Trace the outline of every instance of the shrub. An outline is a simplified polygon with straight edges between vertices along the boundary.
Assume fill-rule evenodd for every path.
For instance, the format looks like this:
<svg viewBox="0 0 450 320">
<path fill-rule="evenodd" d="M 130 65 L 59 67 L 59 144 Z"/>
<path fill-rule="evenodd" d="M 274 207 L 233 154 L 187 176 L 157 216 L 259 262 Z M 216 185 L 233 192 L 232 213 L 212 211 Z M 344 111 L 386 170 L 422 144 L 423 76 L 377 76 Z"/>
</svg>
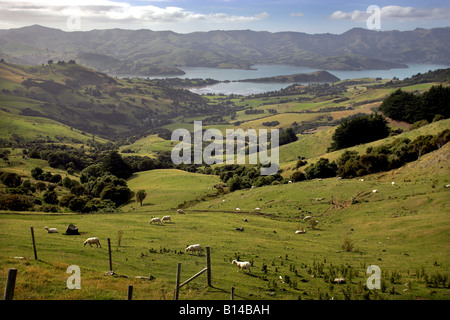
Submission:
<svg viewBox="0 0 450 320">
<path fill-rule="evenodd" d="M 347 237 L 344 241 L 343 246 L 342 244 L 342 249 L 346 251 L 347 252 L 349 252 L 353 250 L 354 245 L 352 240 L 348 238 Z"/>
<path fill-rule="evenodd" d="M 24 211 L 32 208 L 34 204 L 33 197 L 24 195 L 14 194 L 0 194 L 0 209 L 3 210 Z"/>
<path fill-rule="evenodd" d="M 58 204 L 58 202 L 57 193 L 55 191 L 51 191 L 47 190 L 43 195 L 43 200 L 48 204 Z"/>
</svg>

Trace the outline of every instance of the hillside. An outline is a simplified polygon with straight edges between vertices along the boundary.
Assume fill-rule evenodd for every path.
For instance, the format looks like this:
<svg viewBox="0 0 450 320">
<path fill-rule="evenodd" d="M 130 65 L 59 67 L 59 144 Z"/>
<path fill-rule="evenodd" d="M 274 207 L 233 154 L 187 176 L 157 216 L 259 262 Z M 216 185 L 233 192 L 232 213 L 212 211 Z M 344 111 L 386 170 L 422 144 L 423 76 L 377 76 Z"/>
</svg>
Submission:
<svg viewBox="0 0 450 320">
<path fill-rule="evenodd" d="M 356 28 L 339 35 L 329 34 L 309 34 L 297 32 L 259 32 L 247 30 L 198 32 L 183 34 L 178 34 L 170 31 L 132 30 L 94 30 L 87 32 L 67 32 L 35 25 L 29 27 L 7 30 L 0 30 L 0 57 L 13 62 L 24 64 L 41 64 L 50 60 L 76 60 L 105 72 L 130 74 L 131 70 L 141 75 L 159 74 L 181 74 L 180 70 L 173 69 L 182 66 L 197 67 L 236 68 L 247 69 L 256 64 L 285 64 L 330 70 L 353 70 L 401 68 L 410 63 L 450 64 L 448 55 L 449 47 L 449 28 L 426 29 L 418 29 L 411 31 L 375 31 Z"/>
<path fill-rule="evenodd" d="M 0 102 L 3 111 L 18 115 L 48 118 L 69 126 L 92 134 L 116 139 L 119 135 L 124 138 L 147 131 L 164 124 L 170 123 L 173 118 L 182 115 L 202 115 L 212 113 L 212 108 L 199 96 L 187 91 L 158 86 L 145 80 L 133 79 L 135 80 L 113 78 L 97 71 L 82 66 L 75 63 L 61 62 L 36 66 L 24 66 L 0 62 L 0 83 L 2 92 Z"/>
<path fill-rule="evenodd" d="M 277 82 L 284 83 L 282 82 L 297 83 L 320 82 L 335 82 L 340 81 L 340 79 L 326 71 L 316 71 L 318 72 L 306 73 L 301 73 L 290 75 L 283 75 L 271 77 L 251 79 L 238 80 L 241 82 L 262 82 L 264 83 Z"/>
</svg>

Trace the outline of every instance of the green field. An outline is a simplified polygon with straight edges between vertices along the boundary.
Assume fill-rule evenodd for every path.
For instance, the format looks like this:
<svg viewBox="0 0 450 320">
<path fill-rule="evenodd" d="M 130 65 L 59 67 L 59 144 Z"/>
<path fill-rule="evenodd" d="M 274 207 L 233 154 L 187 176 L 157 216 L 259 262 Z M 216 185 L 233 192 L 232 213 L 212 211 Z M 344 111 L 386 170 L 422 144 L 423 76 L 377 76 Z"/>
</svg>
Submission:
<svg viewBox="0 0 450 320">
<path fill-rule="evenodd" d="M 208 201 L 201 201 L 186 210 L 186 215 L 177 214 L 175 208 L 184 201 L 206 194 L 218 177 L 204 175 L 200 180 L 196 175 L 174 170 L 157 170 L 141 173 L 128 182 L 133 191 L 147 186 L 148 197 L 141 208 L 137 203 L 130 204 L 119 213 L 103 214 L 59 214 L 1 213 L 1 285 L 5 283 L 7 268 L 18 268 L 16 299 L 125 299 L 127 285 L 133 284 L 135 299 L 172 299 L 177 262 L 182 264 L 182 281 L 204 268 L 205 256 L 186 255 L 183 250 L 189 244 L 198 243 L 211 247 L 212 287 L 207 287 L 203 276 L 181 289 L 180 299 L 228 299 L 231 287 L 235 287 L 236 299 L 319 299 L 327 297 L 337 299 L 449 299 L 447 288 L 427 286 L 425 280 L 437 275 L 448 276 L 449 264 L 448 189 L 443 187 L 450 179 L 447 167 L 450 148 L 446 147 L 425 156 L 421 160 L 397 171 L 365 177 L 365 181 L 328 179 L 265 187 L 230 193 Z M 66 267 L 74 264 L 80 266 L 82 277 L 82 290 L 66 290 Z M 383 289 L 364 289 L 368 275 L 364 272 L 369 265 L 378 265 L 382 271 Z M 238 271 L 230 261 L 237 258 L 253 262 L 252 274 Z M 111 238 L 113 267 L 115 273 L 129 278 L 103 275 L 109 270 L 106 238 Z M 83 241 L 92 235 L 101 238 L 102 248 L 83 247 Z M 172 215 L 172 223 L 149 225 L 151 217 Z M 79 227 L 82 236 L 62 235 L 70 222 Z M 34 260 L 30 230 L 34 226 L 39 260 Z M 309 214 L 319 221 L 314 230 L 301 218 Z M 345 284 L 330 284 L 330 276 L 351 278 Z M 347 237 L 354 244 L 353 250 L 346 252 L 342 246 Z M 57 227 L 60 234 L 47 234 L 43 226 Z M 297 229 L 307 229 L 306 234 L 294 234 Z M 135 276 L 154 277 L 149 281 Z M 262 209 L 258 215 L 253 210 L 257 207 Z M 119 232 L 123 235 L 118 246 Z M 355 198 L 355 203 L 350 203 L 351 196 Z M 131 210 L 131 204 L 139 209 Z M 332 195 L 334 204 L 329 204 Z M 241 226 L 245 231 L 236 231 Z"/>
<path fill-rule="evenodd" d="M 133 300 L 172 300 L 174 292 L 177 266 L 181 262 L 181 282 L 205 268 L 205 253 L 198 255 L 183 252 L 186 246 L 197 243 L 211 248 L 212 286 L 208 288 L 204 274 L 181 289 L 180 300 L 229 300 L 232 286 L 237 300 L 435 300 L 450 300 L 449 284 L 450 266 L 449 188 L 450 178 L 449 164 L 450 148 L 448 144 L 398 169 L 353 179 L 334 178 L 277 184 L 229 192 L 227 187 L 221 193 L 215 187 L 222 182 L 219 176 L 169 169 L 135 172 L 126 182 L 131 191 L 146 190 L 147 196 L 141 206 L 134 198 L 116 210 L 92 213 L 75 213 L 65 207 L 55 213 L 35 211 L 0 211 L 0 290 L 4 291 L 8 268 L 18 268 L 15 300 L 125 300 L 129 284 L 134 286 Z M 371 113 L 394 88 L 377 88 L 375 79 L 365 79 L 355 85 L 348 85 L 340 96 L 299 95 L 231 99 L 235 113 L 226 115 L 218 125 L 207 124 L 202 129 L 271 128 L 262 124 L 267 121 L 279 121 L 277 128 L 289 128 L 293 122 L 313 124 L 309 134 L 297 133 L 298 141 L 279 147 L 280 163 L 283 178 L 290 178 L 299 157 L 304 157 L 310 165 L 322 157 L 335 161 L 345 150 L 327 153 L 335 127 L 323 125 L 322 118 L 330 122 L 358 113 Z M 6 141 L 28 143 L 28 149 L 37 141 L 50 145 L 63 144 L 86 150 L 89 156 L 91 142 L 114 143 L 53 120 L 22 115 L 22 110 L 45 112 L 44 106 L 35 100 L 8 94 L 0 97 L 0 137 Z M 207 119 L 211 114 L 194 115 L 178 112 L 187 106 L 171 104 L 161 88 L 136 80 L 124 81 L 124 91 L 116 94 L 135 109 L 134 119 L 143 120 L 136 110 L 159 110 L 160 115 L 172 113 L 173 117 L 162 127 L 171 130 L 183 127 L 193 131 L 193 120 Z M 115 128 L 130 135 L 113 145 L 124 156 L 147 156 L 156 159 L 161 152 L 170 151 L 177 142 L 162 139 L 144 123 L 138 132 L 119 124 Z M 0 171 L 15 173 L 35 184 L 30 171 L 36 167 L 77 181 L 80 177 L 79 170 L 69 174 L 63 167 L 51 168 L 46 160 L 24 157 L 23 147 L 2 147 L 9 152 L 7 161 L 0 160 Z M 420 135 L 435 134 L 450 128 L 450 120 L 446 119 L 409 131 L 409 124 L 390 121 L 391 128 L 402 128 L 405 132 L 381 140 L 348 148 L 364 155 L 367 148 L 389 143 L 399 138 L 414 139 Z M 19 86 L 32 69 L 4 68 L 2 72 L 8 77 L 2 82 L 10 91 Z M 81 271 L 81 290 L 69 290 L 65 283 L 70 275 L 66 272 L 69 265 L 78 265 Z M 367 288 L 367 268 L 374 265 L 381 269 L 381 288 Z M 57 71 L 47 67 L 38 67 L 43 76 L 56 81 L 65 81 L 70 65 Z M 115 100 L 108 81 L 101 88 L 103 97 L 92 98 L 92 105 L 97 107 Z M 234 259 L 251 262 L 251 273 L 240 271 L 231 263 Z M 85 238 L 100 237 L 102 248 L 83 246 Z M 153 218 L 171 215 L 172 221 L 161 225 L 148 223 Z M 70 236 L 64 234 L 69 223 L 76 225 L 82 235 Z M 429 89 L 431 82 L 403 88 L 412 91 Z M 34 228 L 38 259 L 34 258 L 30 227 Z M 113 276 L 109 275 L 108 237 L 111 243 Z M 145 102 L 137 92 L 144 90 L 157 95 Z M 211 104 L 227 101 L 225 96 L 207 96 Z M 264 114 L 244 114 L 248 108 L 265 110 Z M 62 101 L 75 97 L 75 91 L 58 96 Z M 56 188 L 59 197 L 70 192 L 59 184 Z M 59 229 L 59 234 L 47 234 L 45 226 Z M 88 100 L 88 94 L 79 89 L 77 96 Z M 12 191 L 1 183 L 0 193 Z M 277 108 L 279 114 L 269 114 L 267 109 Z M 345 278 L 345 283 L 334 283 L 334 278 Z M 186 215 L 178 214 L 177 208 L 184 208 Z M 100 74 L 90 80 L 104 81 Z M 349 98 L 338 104 L 335 98 Z M 34 94 L 44 94 L 34 86 Z M 296 230 L 306 230 L 305 234 L 295 234 Z M 178 101 L 193 95 L 182 95 Z M 302 103 L 300 98 L 311 99 Z"/>
</svg>

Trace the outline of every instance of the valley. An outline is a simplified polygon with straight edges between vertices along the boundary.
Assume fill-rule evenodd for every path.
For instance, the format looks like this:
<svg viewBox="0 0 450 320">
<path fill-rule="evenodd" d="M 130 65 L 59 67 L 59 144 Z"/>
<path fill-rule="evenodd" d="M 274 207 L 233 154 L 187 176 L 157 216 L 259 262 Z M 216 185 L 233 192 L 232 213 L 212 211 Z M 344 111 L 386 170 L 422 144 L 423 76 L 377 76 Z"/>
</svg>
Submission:
<svg viewBox="0 0 450 320">
<path fill-rule="evenodd" d="M 125 299 L 127 285 L 134 285 L 134 300 L 172 300 L 177 263 L 181 263 L 183 280 L 199 271 L 204 264 L 205 256 L 183 252 L 186 246 L 195 243 L 211 247 L 212 287 L 208 287 L 202 277 L 181 289 L 180 300 L 229 300 L 231 287 L 235 287 L 235 300 L 448 300 L 449 257 L 448 196 L 450 179 L 448 134 L 450 121 L 443 115 L 430 122 L 412 123 L 387 118 L 390 134 L 385 138 L 333 151 L 329 150 L 336 131 L 343 121 L 377 113 L 387 97 L 397 90 L 421 95 L 440 85 L 447 89 L 450 80 L 447 69 L 417 75 L 401 80 L 373 78 L 342 80 L 320 84 L 294 84 L 278 91 L 249 95 L 197 95 L 176 84 L 155 79 L 114 77 L 69 61 L 33 66 L 0 62 L 0 131 L 2 159 L 0 163 L 2 205 L 13 195 L 31 202 L 23 202 L 29 207 L 16 210 L 2 208 L 0 212 L 0 289 L 4 290 L 8 268 L 18 268 L 15 297 L 24 300 L 86 300 Z M 257 177 L 254 172 L 258 166 L 194 165 L 173 165 L 169 153 L 178 142 L 169 140 L 174 129 L 185 128 L 192 132 L 194 120 L 201 120 L 205 129 L 280 129 L 281 133 L 290 133 L 291 140 L 279 147 L 280 171 L 275 176 Z M 361 156 L 386 154 L 390 166 L 380 171 L 367 171 L 351 177 L 328 176 L 294 180 L 296 173 L 310 172 L 308 168 L 323 159 L 338 162 L 346 152 L 354 152 Z M 81 266 L 82 290 L 66 290 L 68 265 Z M 367 289 L 367 267 L 377 265 L 381 270 L 381 288 Z M 105 275 L 108 270 L 107 238 L 111 238 L 114 276 Z M 249 261 L 253 272 L 240 271 L 230 262 L 235 259 Z M 101 238 L 102 248 L 83 247 L 83 240 L 93 236 Z M 29 227 L 34 226 L 39 258 L 34 260 Z M 149 223 L 152 218 L 170 215 L 173 221 L 157 226 Z M 69 223 L 79 227 L 81 236 L 63 235 Z M 394 155 L 412 157 L 393 168 Z M 140 189 L 146 192 L 142 205 L 134 198 Z M 45 226 L 58 228 L 59 234 L 47 234 Z M 7 175 L 20 178 L 21 184 L 5 179 Z M 57 202 L 49 201 L 52 190 L 57 196 Z M 416 145 L 424 149 L 417 158 Z M 38 167 L 42 169 L 41 176 L 32 170 Z M 341 276 L 346 283 L 334 283 Z M 178 214 L 176 209 L 183 209 L 187 214 Z"/>
</svg>

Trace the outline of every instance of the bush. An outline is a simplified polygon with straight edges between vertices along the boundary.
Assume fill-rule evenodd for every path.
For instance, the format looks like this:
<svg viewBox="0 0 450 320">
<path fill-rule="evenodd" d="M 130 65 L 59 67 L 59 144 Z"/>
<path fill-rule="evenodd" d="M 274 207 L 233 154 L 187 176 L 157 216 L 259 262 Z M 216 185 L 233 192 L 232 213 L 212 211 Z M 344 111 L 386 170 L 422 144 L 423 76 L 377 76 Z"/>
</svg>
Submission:
<svg viewBox="0 0 450 320">
<path fill-rule="evenodd" d="M 24 195 L 14 194 L 0 194 L 0 210 L 26 211 L 27 210 L 32 208 L 34 204 L 34 202 L 33 197 Z"/>
<path fill-rule="evenodd" d="M 43 200 L 48 204 L 58 204 L 59 201 L 58 200 L 57 193 L 55 191 L 51 191 L 47 190 L 43 195 Z"/>
<path fill-rule="evenodd" d="M 326 158 L 320 158 L 319 161 L 305 169 L 305 173 L 308 178 L 308 179 L 321 178 L 325 178 L 332 177 L 336 176 L 337 169 L 337 165 L 333 162 L 330 163 L 328 159 Z"/>
<path fill-rule="evenodd" d="M 1 179 L 2 183 L 9 187 L 14 188 L 19 187 L 21 183 L 21 178 L 18 174 L 14 173 L 2 173 L 0 176 L 0 181 Z"/>
</svg>

